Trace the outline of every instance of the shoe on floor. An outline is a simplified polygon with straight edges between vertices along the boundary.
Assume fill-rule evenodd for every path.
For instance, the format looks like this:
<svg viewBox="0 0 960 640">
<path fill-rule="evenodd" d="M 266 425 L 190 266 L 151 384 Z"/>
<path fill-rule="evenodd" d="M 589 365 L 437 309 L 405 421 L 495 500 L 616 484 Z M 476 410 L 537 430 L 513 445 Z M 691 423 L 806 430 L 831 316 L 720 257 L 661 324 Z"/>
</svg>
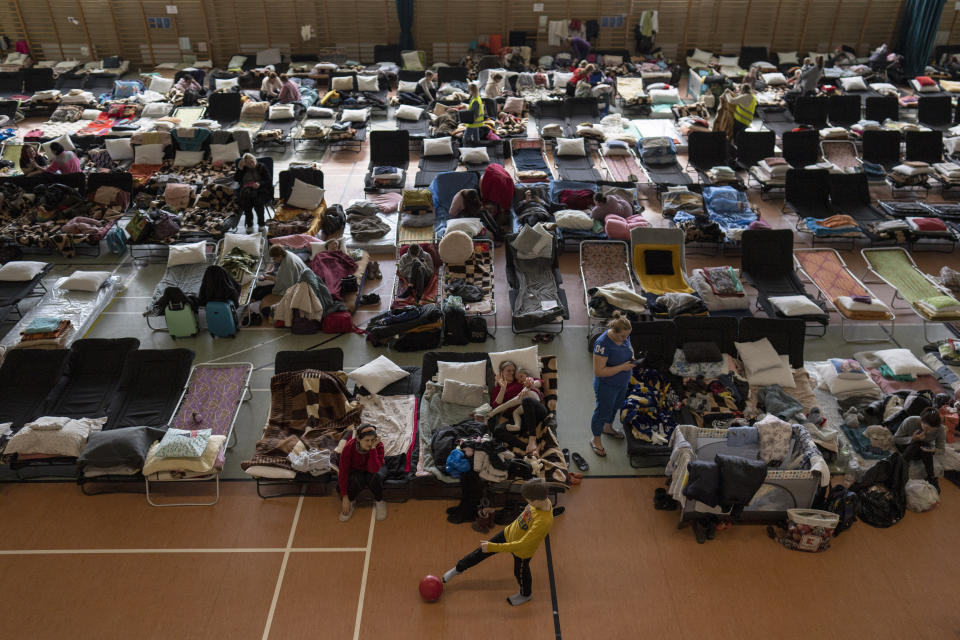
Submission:
<svg viewBox="0 0 960 640">
<path fill-rule="evenodd" d="M 351 501 L 349 512 L 345 515 L 341 512 L 338 516 L 339 522 L 346 522 L 350 520 L 355 510 L 355 503 Z"/>
<path fill-rule="evenodd" d="M 443 583 L 447 583 L 455 577 L 461 573 L 455 567 L 450 569 L 443 574 L 442 579 Z"/>
<path fill-rule="evenodd" d="M 382 500 L 375 503 L 376 520 L 381 521 L 385 520 L 387 516 L 387 504 Z"/>
<path fill-rule="evenodd" d="M 247 227 L 246 225 L 246 234 L 248 234 L 249 235 L 254 233 L 254 229 L 252 225 L 248 225 Z"/>
<path fill-rule="evenodd" d="M 508 603 L 513 606 L 518 606 L 524 604 L 528 602 L 532 599 L 532 595 L 524 596 L 519 593 L 517 593 L 507 597 Z"/>
</svg>

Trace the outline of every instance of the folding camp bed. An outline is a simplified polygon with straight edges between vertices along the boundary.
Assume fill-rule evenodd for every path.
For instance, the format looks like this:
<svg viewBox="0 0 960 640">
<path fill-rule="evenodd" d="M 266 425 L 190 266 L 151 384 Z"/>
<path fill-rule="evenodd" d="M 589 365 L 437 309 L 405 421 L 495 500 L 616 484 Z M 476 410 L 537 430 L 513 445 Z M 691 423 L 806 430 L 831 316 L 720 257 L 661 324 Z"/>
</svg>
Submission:
<svg viewBox="0 0 960 640">
<path fill-rule="evenodd" d="M 259 255 L 253 256 L 256 260 L 251 270 L 235 270 L 225 266 L 227 271 L 241 286 L 238 305 L 242 306 L 249 304 L 252 293 L 258 282 L 258 278 L 265 266 L 269 249 L 267 240 L 264 235 L 259 242 Z M 216 264 L 223 267 L 226 259 L 234 249 L 229 246 L 233 244 L 228 236 L 218 242 Z M 242 253 L 247 254 L 243 250 L 239 249 Z"/>
<path fill-rule="evenodd" d="M 549 185 L 548 194 L 551 210 L 556 211 L 564 209 L 572 209 L 577 210 L 577 208 L 564 203 L 562 196 L 564 191 L 588 191 L 592 193 L 599 191 L 598 185 L 594 182 L 586 182 L 560 179 L 551 181 Z M 592 229 L 563 228 L 558 226 L 556 233 L 559 249 L 563 251 L 576 246 L 582 241 L 590 239 L 606 239 L 606 234 L 602 232 L 596 232 Z M 582 210 L 589 215 L 593 205 L 591 199 L 590 208 Z"/>
<path fill-rule="evenodd" d="M 723 246 L 739 244 L 739 238 L 742 232 L 747 229 L 750 224 L 759 218 L 750 204 L 745 191 L 728 185 L 721 186 L 707 186 L 703 188 L 703 199 L 705 211 L 710 220 L 716 223 L 720 228 L 723 234 Z M 674 223 L 680 222 L 681 212 L 674 217 Z"/>
<path fill-rule="evenodd" d="M 798 228 L 803 220 L 810 218 L 821 220 L 831 216 L 835 213 L 830 201 L 829 178 L 829 172 L 825 169 L 789 169 L 786 175 L 784 203 L 783 212 L 795 214 L 798 219 Z"/>
<path fill-rule="evenodd" d="M 635 291 L 630 269 L 630 257 L 628 244 L 621 240 L 584 240 L 579 247 L 579 266 L 588 320 L 588 328 L 591 332 L 596 327 L 606 322 L 610 316 L 604 311 L 604 307 L 590 305 L 592 292 L 598 287 L 613 285 L 628 295 L 636 295 L 640 313 L 646 312 L 646 300 Z M 626 311 L 639 311 L 635 308 Z"/>
<path fill-rule="evenodd" d="M 90 331 L 102 312 L 108 307 L 121 288 L 120 278 L 110 276 L 96 292 L 70 291 L 61 287 L 64 278 L 58 279 L 29 311 L 23 314 L 21 318 L 0 341 L 0 346 L 8 348 L 66 348 Z M 60 335 L 43 340 L 21 341 L 21 332 L 25 330 L 34 319 L 56 317 L 70 322 L 70 328 Z"/>
<path fill-rule="evenodd" d="M 743 277 L 758 290 L 757 305 L 771 318 L 782 318 L 787 317 L 778 310 L 770 299 L 774 297 L 789 296 L 803 296 L 813 301 L 812 297 L 807 293 L 794 268 L 793 257 L 793 232 L 787 228 L 778 230 L 746 230 L 742 236 L 742 250 L 741 267 Z M 808 324 L 819 324 L 825 333 L 830 316 L 825 312 L 796 316 Z"/>
<path fill-rule="evenodd" d="M 865 99 L 865 111 L 864 116 L 866 120 L 870 120 L 882 123 L 888 120 L 899 121 L 899 104 L 897 98 L 892 96 L 872 96 Z"/>
<path fill-rule="evenodd" d="M 603 179 L 595 167 L 594 153 L 589 149 L 584 139 L 584 148 L 585 154 L 581 156 L 569 155 L 558 155 L 556 145 L 553 149 L 553 156 L 558 175 L 561 180 L 588 182 L 596 183 Z"/>
<path fill-rule="evenodd" d="M 692 131 L 688 136 L 688 158 L 687 169 L 693 168 L 697 172 L 698 180 L 701 184 L 721 184 L 712 180 L 707 174 L 710 169 L 720 166 L 730 166 L 727 155 L 728 147 L 728 142 L 725 134 L 720 131 Z M 735 180 L 722 183 L 730 185 L 743 190 L 745 186 L 740 178 L 733 178 Z"/>
<path fill-rule="evenodd" d="M 786 108 L 781 106 L 758 106 L 756 110 L 758 116 L 766 128 L 774 132 L 777 137 L 781 137 L 784 133 L 792 130 L 797 126 L 797 122 Z"/>
<path fill-rule="evenodd" d="M 687 280 L 684 272 L 685 258 L 685 234 L 681 229 L 672 228 L 636 227 L 631 230 L 631 250 L 633 273 L 647 300 L 648 307 L 652 314 L 656 315 L 656 299 L 662 295 L 669 293 L 683 293 L 697 296 Z"/>
<path fill-rule="evenodd" d="M 422 139 L 430 136 L 430 119 L 425 109 L 417 120 L 396 119 L 397 129 L 408 132 L 410 139 Z"/>
<path fill-rule="evenodd" d="M 275 224 L 280 223 L 288 223 L 296 219 L 307 227 L 301 232 L 311 235 L 317 236 L 320 232 L 322 220 L 327 208 L 325 197 L 315 210 L 311 211 L 289 206 L 285 203 L 290 199 L 296 179 L 316 187 L 324 188 L 324 175 L 322 171 L 312 166 L 292 166 L 278 174 L 278 188 L 279 198 L 272 220 L 267 221 L 268 230 L 267 237 L 289 235 L 287 231 L 275 232 Z"/>
<path fill-rule="evenodd" d="M 187 296 L 198 296 L 202 282 L 204 274 L 208 266 L 215 263 L 217 259 L 217 246 L 211 242 L 206 242 L 206 261 L 202 263 L 186 264 L 168 266 L 155 288 L 150 302 L 143 313 L 147 326 L 154 331 L 166 330 L 165 321 L 163 326 L 154 326 L 151 321 L 156 322 L 158 318 L 164 318 L 164 309 L 159 303 L 166 289 L 172 287 L 180 289 Z"/>
<path fill-rule="evenodd" d="M 138 348 L 139 340 L 132 338 L 113 339 L 83 339 L 73 344 L 61 368 L 59 379 L 36 411 L 38 415 L 32 416 L 27 420 L 45 415 L 78 419 L 107 416 L 109 407 L 114 398 L 128 354 Z M 74 476 L 76 458 L 38 453 L 25 455 L 18 453 L 10 463 L 10 468 L 16 472 L 18 478 Z M 29 468 L 59 468 L 61 472 L 45 472 L 24 474 L 23 470 Z"/>
<path fill-rule="evenodd" d="M 821 140 L 820 145 L 820 151 L 824 161 L 833 165 L 842 172 L 861 171 L 861 159 L 855 143 L 851 140 Z"/>
<path fill-rule="evenodd" d="M 509 293 L 511 309 L 511 327 L 514 333 L 562 333 L 564 320 L 569 319 L 569 306 L 562 282 L 558 259 L 559 248 L 557 243 L 552 243 L 549 257 L 540 257 L 524 259 L 519 257 L 513 245 L 517 236 L 515 234 L 507 237 L 505 244 L 507 281 L 510 289 Z"/>
<path fill-rule="evenodd" d="M 564 111 L 563 102 L 557 101 L 542 101 L 537 103 L 536 107 L 537 111 L 536 120 L 538 129 L 542 137 L 557 137 L 555 136 L 546 136 L 542 133 L 545 126 L 550 125 L 558 125 L 563 131 L 563 136 L 568 133 Z"/>
<path fill-rule="evenodd" d="M 205 113 L 205 107 L 195 106 L 197 107 L 179 107 L 173 111 L 173 117 L 179 120 L 179 127 L 184 128 L 189 127 L 193 127 L 197 121 L 203 118 Z"/>
<path fill-rule="evenodd" d="M 928 131 L 908 131 L 904 133 L 904 161 L 909 162 L 913 161 L 924 162 L 932 166 L 943 162 L 943 132 L 936 130 Z M 929 180 L 924 180 L 922 183 L 908 186 L 897 186 L 888 178 L 888 183 L 891 187 L 891 192 L 895 195 L 901 192 L 922 189 L 929 192 Z M 940 182 L 943 190 L 948 189 L 956 185 L 936 171 L 931 171 L 929 176 Z"/>
<path fill-rule="evenodd" d="M 596 98 L 590 97 L 582 97 L 580 98 L 568 98 L 563 103 L 563 111 L 566 123 L 566 130 L 569 135 L 575 135 L 579 125 L 584 124 L 597 124 L 600 120 L 598 102 Z"/>
<path fill-rule="evenodd" d="M 417 243 L 431 258 L 433 265 L 433 272 L 425 286 L 421 297 L 417 298 L 412 286 L 399 272 L 395 272 L 393 285 L 391 308 L 396 309 L 413 305 L 419 306 L 432 303 L 439 304 L 442 300 L 443 269 L 444 265 L 437 251 L 436 245 L 429 243 Z M 409 249 L 410 245 L 405 244 L 398 247 L 397 254 L 398 261 Z"/>
<path fill-rule="evenodd" d="M 486 317 L 488 326 L 492 325 L 492 334 L 497 332 L 497 319 L 495 298 L 494 245 L 492 240 L 474 240 L 474 252 L 463 264 L 443 263 L 443 286 L 441 298 L 445 300 L 451 295 L 462 295 L 458 291 L 459 286 L 466 285 L 478 288 L 483 298 L 473 301 L 463 300 L 466 314 Z"/>
<path fill-rule="evenodd" d="M 121 80 L 122 76 L 112 73 L 103 73 L 99 74 L 90 74 L 83 88 L 91 93 L 98 98 L 106 93 L 112 94 L 116 85 L 117 81 Z"/>
<path fill-rule="evenodd" d="M 242 403 L 252 397 L 249 384 L 254 364 L 247 362 L 231 363 L 208 363 L 196 365 L 191 372 L 178 410 L 167 427 L 191 430 L 201 428 L 211 430 L 211 435 L 223 440 L 212 464 L 202 470 L 192 465 L 184 466 L 184 459 L 171 458 L 161 459 L 148 455 L 144 468 L 145 489 L 147 502 L 153 506 L 200 506 L 217 504 L 220 496 L 220 478 L 228 449 L 236 443 L 235 425 Z M 156 488 L 151 496 L 152 483 L 196 481 L 215 480 L 216 493 L 211 501 L 155 502 Z M 203 456 L 200 464 L 206 465 L 209 461 Z"/>
<path fill-rule="evenodd" d="M 24 93 L 27 95 L 32 95 L 36 92 L 55 88 L 54 68 L 47 68 L 35 67 L 23 70 L 24 84 Z"/>
<path fill-rule="evenodd" d="M 765 194 L 774 189 L 783 188 L 783 183 L 770 176 L 766 175 L 762 172 L 756 174 L 753 170 L 760 162 L 775 155 L 776 135 L 773 131 L 748 131 L 741 132 L 736 141 L 735 154 L 735 168 L 748 174 L 747 180 L 754 179 L 760 186 L 762 198 Z"/>
<path fill-rule="evenodd" d="M 848 97 L 857 97 L 861 102 L 861 106 L 866 104 L 867 100 L 872 98 L 881 97 L 881 94 L 874 89 L 868 86 L 865 90 L 853 90 L 843 89 L 843 96 Z M 836 96 L 830 96 L 831 99 Z"/>
<path fill-rule="evenodd" d="M 860 250 L 867 266 L 867 270 L 895 291 L 889 306 L 892 310 L 906 308 L 895 304 L 898 298 L 907 302 L 909 306 L 923 321 L 923 340 L 929 343 L 927 324 L 931 323 L 948 322 L 960 320 L 960 302 L 953 298 L 947 289 L 933 278 L 920 270 L 910 254 L 902 248 L 896 247 L 886 248 L 865 248 Z"/>
<path fill-rule="evenodd" d="M 863 131 L 862 142 L 862 161 L 880 165 L 887 172 L 900 163 L 901 153 L 901 136 L 899 132 L 893 131 L 871 129 Z"/>
<path fill-rule="evenodd" d="M 88 79 L 88 75 L 72 72 L 62 74 L 56 79 L 55 88 L 59 90 L 63 93 L 66 93 L 74 89 L 84 89 Z"/>
<path fill-rule="evenodd" d="M 813 130 L 803 130 L 799 131 L 787 131 L 782 136 L 782 156 L 793 168 L 801 168 L 818 163 L 820 158 L 819 145 L 820 140 L 818 131 Z"/>
<path fill-rule="evenodd" d="M 419 170 L 415 178 L 414 184 L 416 188 L 428 188 L 435 178 L 441 173 L 457 171 L 460 154 L 459 147 L 451 137 L 451 147 L 452 153 L 448 155 L 435 155 L 427 156 L 421 151 L 421 157 L 419 161 Z"/>
<path fill-rule="evenodd" d="M 60 379 L 62 367 L 69 351 L 68 349 L 15 349 L 6 354 L 0 369 L 0 422 L 11 423 L 12 430 L 18 430 L 24 423 L 40 416 L 39 410 L 44 400 Z"/>
<path fill-rule="evenodd" d="M 818 97 L 802 96 L 796 99 L 793 112 L 793 119 L 798 124 L 811 126 L 818 130 L 826 127 L 827 125 L 829 106 L 829 100 L 824 97 Z"/>
<path fill-rule="evenodd" d="M 618 77 L 616 80 L 616 91 L 619 98 L 621 111 L 625 113 L 639 113 L 640 107 L 645 105 L 648 101 L 648 97 L 644 89 L 644 85 L 643 78 L 637 77 Z"/>
<path fill-rule="evenodd" d="M 841 316 L 841 335 L 846 342 L 886 342 L 893 337 L 895 314 L 852 273 L 836 249 L 794 249 L 794 255 L 797 269 L 819 291 L 819 298 Z M 847 321 L 854 323 L 864 323 L 880 325 L 888 335 L 878 338 L 852 338 L 847 335 Z M 870 298 L 870 303 L 856 302 L 855 298 Z M 889 330 L 885 329 L 882 323 L 889 323 Z"/>
<path fill-rule="evenodd" d="M 437 238 L 445 233 L 447 223 L 450 217 L 449 211 L 453 200 L 457 193 L 465 189 L 472 189 L 479 190 L 479 176 L 473 172 L 460 172 L 453 171 L 439 174 L 430 182 L 429 188 L 433 196 L 433 208 L 435 216 L 435 224 L 429 229 Z"/>
<path fill-rule="evenodd" d="M 43 279 L 55 265 L 47 264 L 38 274 L 28 281 L 0 281 L 0 322 L 4 321 L 10 313 L 14 313 L 20 318 L 24 317 L 19 306 L 25 299 L 44 295 L 48 291 L 43 283 Z"/>
<path fill-rule="evenodd" d="M 402 190 L 406 184 L 407 172 L 409 165 L 409 132 L 405 130 L 379 130 L 370 132 L 370 156 L 367 173 L 364 179 L 364 190 L 368 192 L 380 190 Z M 397 184 L 387 186 L 375 183 L 374 170 L 378 167 L 394 167 L 400 170 L 401 177 Z"/>
<path fill-rule="evenodd" d="M 828 98 L 828 119 L 831 126 L 847 128 L 861 120 L 862 102 L 860 97 L 855 95 L 833 95 Z"/>
<path fill-rule="evenodd" d="M 501 141 L 494 141 L 485 145 L 487 153 L 487 161 L 475 162 L 467 162 L 465 160 L 463 164 L 466 171 L 481 173 L 491 164 L 505 165 L 505 160 L 504 143 Z"/>
<path fill-rule="evenodd" d="M 21 71 L 9 71 L 5 72 L 0 72 L 0 98 L 6 99 L 16 96 L 23 95 L 23 75 Z"/>
<path fill-rule="evenodd" d="M 511 154 L 516 175 L 517 182 L 542 182 L 553 179 L 553 174 L 547 163 L 544 153 L 543 139 L 515 139 L 510 140 Z"/>
<path fill-rule="evenodd" d="M 710 317 L 751 317 L 750 300 L 740 280 L 740 270 L 731 266 L 719 266 L 692 270 L 688 279 L 690 284 L 703 301 Z M 715 288 L 716 284 L 711 280 L 711 276 L 719 278 L 724 276 L 731 271 L 740 285 L 740 294 L 719 294 Z"/>
<path fill-rule="evenodd" d="M 604 171 L 603 184 L 633 187 L 639 184 L 647 184 L 646 174 L 640 164 L 632 145 L 626 154 L 617 153 L 613 155 L 601 153 L 601 160 Z"/>
<path fill-rule="evenodd" d="M 873 206 L 866 175 L 861 173 L 845 174 L 831 173 L 828 177 L 831 204 L 835 209 L 848 215 L 856 221 L 867 236 L 871 236 L 868 225 L 886 219 L 884 215 Z"/>
<path fill-rule="evenodd" d="M 639 161 L 648 179 L 649 183 L 655 186 L 658 198 L 671 186 L 688 186 L 692 184 L 689 174 L 685 172 L 679 162 L 675 160 L 668 164 L 652 164 L 645 161 L 641 154 Z"/>
<path fill-rule="evenodd" d="M 917 122 L 936 131 L 944 131 L 954 126 L 952 97 L 948 94 L 937 96 L 932 96 L 921 94 L 917 103 Z"/>
</svg>

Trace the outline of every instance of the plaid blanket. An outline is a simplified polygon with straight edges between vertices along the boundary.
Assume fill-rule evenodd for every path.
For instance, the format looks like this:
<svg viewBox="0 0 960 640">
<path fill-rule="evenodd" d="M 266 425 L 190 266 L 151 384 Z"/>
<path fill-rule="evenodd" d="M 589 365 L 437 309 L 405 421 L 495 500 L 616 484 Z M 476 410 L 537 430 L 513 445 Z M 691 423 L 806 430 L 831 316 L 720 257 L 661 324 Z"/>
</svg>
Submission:
<svg viewBox="0 0 960 640">
<path fill-rule="evenodd" d="M 288 455 L 299 443 L 310 449 L 334 451 L 345 430 L 358 426 L 361 416 L 361 407 L 349 398 L 344 379 L 337 375 L 316 370 L 305 370 L 274 375 L 271 381 L 271 404 L 268 422 L 250 460 L 241 463 L 243 469 L 263 465 L 292 469 Z"/>
</svg>

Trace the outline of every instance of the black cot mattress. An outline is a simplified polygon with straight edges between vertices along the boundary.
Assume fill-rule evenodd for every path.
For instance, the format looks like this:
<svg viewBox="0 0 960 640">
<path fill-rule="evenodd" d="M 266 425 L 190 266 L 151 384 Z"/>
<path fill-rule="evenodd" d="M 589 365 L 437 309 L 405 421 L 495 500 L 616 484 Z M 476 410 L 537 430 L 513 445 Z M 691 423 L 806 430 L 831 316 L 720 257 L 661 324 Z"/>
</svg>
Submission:
<svg viewBox="0 0 960 640">
<path fill-rule="evenodd" d="M 106 429 L 136 426 L 166 426 L 177 407 L 189 377 L 194 355 L 192 349 L 132 350 L 126 357 L 115 396 L 115 401 L 111 402 Z"/>
<path fill-rule="evenodd" d="M 119 384 L 128 354 L 139 347 L 139 340 L 132 338 L 114 339 L 81 339 L 74 343 L 67 358 L 59 380 L 43 404 L 42 415 L 76 418 L 92 418 L 105 416 Z"/>
<path fill-rule="evenodd" d="M 69 352 L 64 349 L 14 349 L 7 354 L 0 369 L 0 423 L 11 422 L 14 431 L 26 422 L 39 416 L 39 410 L 44 400 L 58 382 L 64 363 Z"/>
</svg>

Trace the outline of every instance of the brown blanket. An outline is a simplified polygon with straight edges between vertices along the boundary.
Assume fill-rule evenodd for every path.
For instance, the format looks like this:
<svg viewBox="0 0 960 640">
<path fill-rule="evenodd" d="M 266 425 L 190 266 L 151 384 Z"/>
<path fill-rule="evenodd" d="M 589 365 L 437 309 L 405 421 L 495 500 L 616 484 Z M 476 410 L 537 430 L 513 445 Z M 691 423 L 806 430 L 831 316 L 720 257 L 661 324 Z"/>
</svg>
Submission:
<svg viewBox="0 0 960 640">
<path fill-rule="evenodd" d="M 361 407 L 349 399 L 344 379 L 337 375 L 316 370 L 305 370 L 274 375 L 271 381 L 271 406 L 268 421 L 261 438 L 257 443 L 253 457 L 240 465 L 244 469 L 253 466 L 267 465 L 288 469 L 292 468 L 287 456 L 299 442 L 309 449 L 333 451 L 345 430 L 353 428 L 360 423 Z"/>
</svg>

